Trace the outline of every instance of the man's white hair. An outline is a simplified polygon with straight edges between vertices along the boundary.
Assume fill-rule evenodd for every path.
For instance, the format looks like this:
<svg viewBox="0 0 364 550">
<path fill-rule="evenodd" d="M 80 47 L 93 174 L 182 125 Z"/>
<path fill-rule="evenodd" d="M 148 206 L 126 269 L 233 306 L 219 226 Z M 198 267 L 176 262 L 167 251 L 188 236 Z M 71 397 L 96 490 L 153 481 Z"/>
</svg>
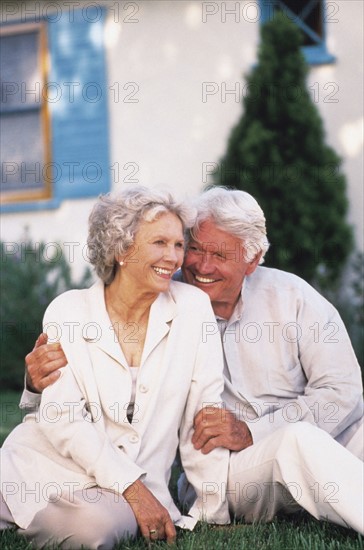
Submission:
<svg viewBox="0 0 364 550">
<path fill-rule="evenodd" d="M 196 199 L 195 204 L 197 211 L 197 215 L 195 225 L 190 231 L 193 238 L 195 239 L 200 226 L 204 221 L 210 220 L 220 229 L 228 233 L 241 240 L 245 250 L 247 260 L 252 261 L 257 255 L 261 253 L 261 258 L 259 263 L 263 263 L 265 254 L 269 247 L 266 230 L 266 222 L 264 214 L 261 208 L 253 196 L 246 192 L 233 189 L 228 189 L 224 187 L 213 187 L 204 192 Z"/>
</svg>

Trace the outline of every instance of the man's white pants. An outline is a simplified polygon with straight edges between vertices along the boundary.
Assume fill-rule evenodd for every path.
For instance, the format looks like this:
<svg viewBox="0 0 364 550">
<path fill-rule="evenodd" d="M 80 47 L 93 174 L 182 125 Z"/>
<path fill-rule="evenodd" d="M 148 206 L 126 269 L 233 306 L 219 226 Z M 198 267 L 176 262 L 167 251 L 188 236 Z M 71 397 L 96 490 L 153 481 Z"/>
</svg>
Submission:
<svg viewBox="0 0 364 550">
<path fill-rule="evenodd" d="M 324 431 L 304 422 L 299 422 L 280 429 L 257 443 L 240 452 L 231 452 L 227 489 L 227 495 L 231 512 L 238 519 L 243 518 L 246 522 L 261 521 L 271 521 L 278 511 L 290 513 L 297 511 L 301 507 L 318 519 L 325 519 L 338 524 L 352 528 L 364 534 L 363 485 L 363 463 Z M 191 502 L 191 494 L 184 484 L 179 481 L 179 496 L 184 504 Z"/>
<path fill-rule="evenodd" d="M 324 431 L 304 422 L 299 422 L 278 430 L 270 436 L 243 451 L 231 453 L 227 488 L 230 507 L 236 517 L 242 517 L 249 522 L 256 520 L 270 521 L 278 511 L 292 512 L 302 507 L 317 519 L 325 519 L 341 525 L 348 526 L 362 533 L 364 532 L 363 486 L 363 463 Z"/>
</svg>

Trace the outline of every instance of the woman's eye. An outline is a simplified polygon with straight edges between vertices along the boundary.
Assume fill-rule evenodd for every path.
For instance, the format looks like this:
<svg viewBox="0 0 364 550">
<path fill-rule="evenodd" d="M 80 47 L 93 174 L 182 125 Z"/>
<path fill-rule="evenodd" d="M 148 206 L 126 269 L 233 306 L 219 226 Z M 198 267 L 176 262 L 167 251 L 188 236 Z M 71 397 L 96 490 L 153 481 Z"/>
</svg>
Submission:
<svg viewBox="0 0 364 550">
<path fill-rule="evenodd" d="M 157 240 L 159 241 L 155 241 L 155 244 L 159 245 L 163 245 L 164 243 L 164 241 L 162 240 Z"/>
<path fill-rule="evenodd" d="M 178 242 L 180 243 L 176 243 L 176 247 L 179 248 L 183 249 L 184 247 L 184 243 L 182 242 Z"/>
</svg>

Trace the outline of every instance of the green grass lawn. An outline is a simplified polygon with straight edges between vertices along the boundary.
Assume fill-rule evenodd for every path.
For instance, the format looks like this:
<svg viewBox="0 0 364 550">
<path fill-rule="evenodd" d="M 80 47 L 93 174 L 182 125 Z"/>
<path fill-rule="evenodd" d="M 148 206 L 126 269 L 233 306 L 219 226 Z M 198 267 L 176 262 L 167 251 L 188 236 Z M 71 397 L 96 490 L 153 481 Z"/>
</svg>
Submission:
<svg viewBox="0 0 364 550">
<path fill-rule="evenodd" d="M 144 550 L 148 547 L 154 549 L 162 548 L 166 550 L 174 548 L 181 550 L 340 550 L 363 550 L 363 538 L 353 531 L 323 522 L 318 522 L 301 513 L 291 517 L 278 519 L 269 524 L 245 525 L 240 524 L 217 528 L 205 525 L 197 526 L 194 532 L 183 532 L 179 531 L 176 545 L 170 546 L 163 542 L 158 542 L 147 545 L 140 539 L 135 541 L 123 542 L 116 546 L 114 550 Z M 8 531 L 0 534 L 0 548 L 6 550 L 30 550 L 35 548 L 14 532 Z"/>
<path fill-rule="evenodd" d="M 225 527 L 214 527 L 206 525 L 200 525 L 192 532 L 179 531 L 176 544 L 172 547 L 162 542 L 153 543 L 147 546 L 142 539 L 120 543 L 114 550 L 145 550 L 148 546 L 153 549 L 164 548 L 175 548 L 181 550 L 343 550 L 364 550 L 364 539 L 354 531 L 324 522 L 318 522 L 305 513 L 301 513 L 290 517 L 278 518 L 273 523 L 252 525 L 236 524 Z M 5 438 L 7 434 L 22 418 L 22 413 L 18 409 L 18 405 L 20 394 L 13 392 L 0 392 L 0 417 L 1 443 Z M 0 549 L 7 550 L 31 550 L 35 547 L 13 531 L 8 530 L 0 533 Z M 53 546 L 52 550 L 59 548 Z"/>
</svg>

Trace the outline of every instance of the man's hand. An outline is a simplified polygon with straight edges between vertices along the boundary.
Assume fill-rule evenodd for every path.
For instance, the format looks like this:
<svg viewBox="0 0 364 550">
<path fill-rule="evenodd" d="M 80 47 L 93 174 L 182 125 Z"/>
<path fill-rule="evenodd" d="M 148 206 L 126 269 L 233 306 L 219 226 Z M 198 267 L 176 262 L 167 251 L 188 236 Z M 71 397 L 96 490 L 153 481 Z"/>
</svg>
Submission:
<svg viewBox="0 0 364 550">
<path fill-rule="evenodd" d="M 195 430 L 192 439 L 195 449 L 200 450 L 203 454 L 207 454 L 217 447 L 223 447 L 233 451 L 240 451 L 254 444 L 251 433 L 246 423 L 237 419 L 234 414 L 227 410 L 211 407 L 205 407 L 199 411 L 194 420 L 194 426 Z"/>
<path fill-rule="evenodd" d="M 60 343 L 47 344 L 48 338 L 46 334 L 42 333 L 38 338 L 35 344 L 33 351 L 28 354 L 25 359 L 26 365 L 26 381 L 27 389 L 36 393 L 40 393 L 49 385 L 53 383 L 59 378 L 60 374 L 59 369 L 67 365 L 67 360 Z"/>
<path fill-rule="evenodd" d="M 168 544 L 175 543 L 176 533 L 175 527 L 167 510 L 141 481 L 137 480 L 128 487 L 123 493 L 124 498 L 126 499 L 132 509 L 143 537 L 148 540 L 166 539 Z"/>
</svg>

